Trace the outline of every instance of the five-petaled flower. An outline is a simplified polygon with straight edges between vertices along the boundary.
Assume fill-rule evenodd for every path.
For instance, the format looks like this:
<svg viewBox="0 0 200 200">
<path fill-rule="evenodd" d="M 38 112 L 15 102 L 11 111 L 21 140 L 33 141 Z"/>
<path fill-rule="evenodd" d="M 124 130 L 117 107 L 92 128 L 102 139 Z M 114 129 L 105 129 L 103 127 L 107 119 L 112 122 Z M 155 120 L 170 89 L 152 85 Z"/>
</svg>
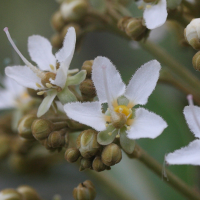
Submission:
<svg viewBox="0 0 200 200">
<path fill-rule="evenodd" d="M 69 117 L 79 122 L 90 126 L 100 132 L 98 134 L 98 142 L 103 145 L 106 145 L 112 142 L 115 138 L 120 136 L 120 141 L 122 148 L 131 142 L 128 138 L 132 139 L 147 138 L 154 138 L 161 134 L 162 132 L 167 126 L 166 122 L 159 116 L 143 108 L 138 108 L 134 109 L 133 107 L 138 104 L 142 105 L 146 104 L 149 96 L 155 88 L 159 76 L 160 64 L 155 60 L 151 61 L 145 64 L 140 68 L 136 72 L 128 84 L 127 89 L 123 82 L 119 73 L 108 58 L 99 56 L 94 61 L 92 68 L 92 79 L 94 83 L 99 101 L 93 102 L 83 102 L 85 103 L 77 102 L 69 103 L 64 106 L 65 111 Z M 108 108 L 105 113 L 102 110 L 102 103 L 108 103 Z"/>
<path fill-rule="evenodd" d="M 200 159 L 199 155 L 200 149 L 200 107 L 196 106 L 194 106 L 192 98 L 192 95 L 188 95 L 189 106 L 186 106 L 183 111 L 188 126 L 193 133 L 195 137 L 199 138 L 190 143 L 189 145 L 166 155 L 165 159 L 167 163 L 167 164 L 174 165 L 188 164 L 189 165 L 200 165 Z"/>
<path fill-rule="evenodd" d="M 137 2 L 138 8 L 143 9 L 144 9 L 143 17 L 145 21 L 145 24 L 148 29 L 154 29 L 163 25 L 166 21 L 168 13 L 167 12 L 167 4 L 166 0 L 155 0 L 155 2 L 152 1 L 151 3 L 146 3 L 142 0 L 140 0 Z"/>
<path fill-rule="evenodd" d="M 41 36 L 37 35 L 30 36 L 28 39 L 28 50 L 32 60 L 38 65 L 38 68 L 34 66 L 23 56 L 14 43 L 11 38 L 7 27 L 4 29 L 10 42 L 15 50 L 21 58 L 26 65 L 27 66 L 18 66 L 6 67 L 5 71 L 6 75 L 17 81 L 20 84 L 28 88 L 39 90 L 38 95 L 42 95 L 45 93 L 46 96 L 40 106 L 39 106 L 37 115 L 39 117 L 46 113 L 50 107 L 54 99 L 57 95 L 60 100 L 63 104 L 71 101 L 75 101 L 76 99 L 75 95 L 68 89 L 68 85 L 77 85 L 85 79 L 86 73 L 85 71 L 82 71 L 77 74 L 73 76 L 69 76 L 73 73 L 75 73 L 79 70 L 69 70 L 69 66 L 73 56 L 74 52 L 76 39 L 76 35 L 75 31 L 73 27 L 69 28 L 64 40 L 63 46 L 55 55 L 55 57 L 52 53 L 52 47 L 49 41 L 45 38 Z"/>
</svg>

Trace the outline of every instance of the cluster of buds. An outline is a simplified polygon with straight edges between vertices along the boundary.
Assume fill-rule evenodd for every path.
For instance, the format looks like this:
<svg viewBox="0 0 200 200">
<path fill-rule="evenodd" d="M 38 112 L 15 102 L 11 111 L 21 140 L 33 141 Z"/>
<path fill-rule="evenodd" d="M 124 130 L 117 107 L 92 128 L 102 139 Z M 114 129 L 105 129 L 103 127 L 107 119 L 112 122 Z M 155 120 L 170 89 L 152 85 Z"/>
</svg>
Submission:
<svg viewBox="0 0 200 200">
<path fill-rule="evenodd" d="M 32 188 L 28 186 L 21 186 L 16 189 L 5 189 L 0 192 L 0 199 L 5 200 L 42 200 L 38 194 L 35 190 L 35 189 Z"/>
<path fill-rule="evenodd" d="M 76 188 L 74 188 L 73 192 L 73 196 L 75 200 L 94 200 L 96 196 L 96 192 L 95 188 L 93 184 L 90 180 L 88 180 L 84 181 L 85 182 L 79 184 Z"/>
<path fill-rule="evenodd" d="M 92 129 L 89 129 L 82 132 L 81 132 L 76 141 L 76 148 L 68 148 L 65 153 L 65 159 L 69 162 L 76 162 L 80 157 L 80 166 L 79 170 L 82 171 L 88 168 L 88 169 L 92 169 L 98 172 L 111 169 L 110 168 L 110 166 L 112 166 L 120 162 L 122 157 L 121 149 L 120 148 L 117 144 L 113 143 L 110 144 L 106 146 L 100 145 L 97 141 L 97 134 L 98 132 Z"/>
</svg>

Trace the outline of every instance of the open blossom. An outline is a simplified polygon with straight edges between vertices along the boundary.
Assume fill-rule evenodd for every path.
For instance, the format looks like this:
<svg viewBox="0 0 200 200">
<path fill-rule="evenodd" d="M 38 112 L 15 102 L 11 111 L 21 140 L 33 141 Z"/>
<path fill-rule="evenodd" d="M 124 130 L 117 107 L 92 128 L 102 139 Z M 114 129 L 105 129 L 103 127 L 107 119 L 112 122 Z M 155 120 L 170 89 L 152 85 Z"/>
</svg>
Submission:
<svg viewBox="0 0 200 200">
<path fill-rule="evenodd" d="M 188 95 L 189 106 L 186 106 L 183 111 L 187 124 L 194 136 L 198 138 L 192 142 L 187 146 L 168 154 L 165 158 L 166 162 L 171 165 L 179 165 L 183 164 L 194 165 L 200 165 L 200 158 L 199 154 L 200 150 L 200 107 L 196 106 L 193 105 L 192 95 Z"/>
<path fill-rule="evenodd" d="M 142 0 L 140 0 L 137 2 L 138 8 L 143 9 L 144 9 L 143 17 L 145 21 L 145 24 L 148 29 L 154 29 L 158 27 L 163 25 L 166 21 L 168 13 L 167 12 L 167 4 L 166 0 L 163 0 L 153 1 L 150 3 L 146 3 Z"/>
<path fill-rule="evenodd" d="M 71 28 L 69 28 L 64 40 L 63 46 L 54 56 L 52 53 L 52 47 L 49 41 L 45 38 L 41 36 L 37 35 L 30 36 L 28 39 L 28 50 L 32 60 L 37 63 L 38 67 L 33 66 L 21 53 L 16 46 L 12 40 L 8 31 L 8 28 L 4 28 L 8 38 L 13 47 L 18 54 L 26 65 L 27 66 L 18 66 L 6 67 L 5 71 L 6 75 L 15 80 L 20 84 L 28 88 L 39 90 L 38 95 L 42 95 L 45 93 L 46 96 L 40 106 L 37 113 L 38 117 L 42 116 L 43 114 L 47 112 L 53 101 L 56 95 L 65 96 L 69 96 L 65 94 L 69 94 L 70 98 L 73 100 L 74 96 L 69 90 L 67 86 L 70 85 L 75 85 L 79 83 L 84 80 L 86 73 L 82 71 L 77 74 L 71 78 L 69 75 L 70 74 L 77 72 L 77 70 L 69 70 L 69 66 L 71 62 L 74 53 L 76 38 L 75 30 L 72 26 Z M 67 99 L 67 97 L 64 98 Z"/>
<path fill-rule="evenodd" d="M 92 79 L 94 83 L 99 101 L 82 103 L 78 102 L 74 103 L 69 103 L 64 106 L 65 111 L 69 117 L 79 122 L 92 127 L 98 131 L 100 131 L 98 135 L 98 142 L 103 145 L 111 143 L 116 137 L 125 138 L 126 136 L 131 139 L 148 138 L 154 138 L 161 134 L 162 132 L 167 126 L 166 122 L 159 116 L 143 108 L 134 109 L 133 107 L 138 104 L 142 105 L 146 104 L 149 96 L 155 88 L 159 75 L 160 65 L 156 60 L 150 61 L 137 70 L 128 84 L 127 89 L 123 82 L 119 73 L 108 58 L 99 56 L 94 61 L 92 68 Z M 108 106 L 107 112 L 102 112 L 102 104 L 107 102 Z M 121 97 L 123 94 L 124 98 Z"/>
</svg>

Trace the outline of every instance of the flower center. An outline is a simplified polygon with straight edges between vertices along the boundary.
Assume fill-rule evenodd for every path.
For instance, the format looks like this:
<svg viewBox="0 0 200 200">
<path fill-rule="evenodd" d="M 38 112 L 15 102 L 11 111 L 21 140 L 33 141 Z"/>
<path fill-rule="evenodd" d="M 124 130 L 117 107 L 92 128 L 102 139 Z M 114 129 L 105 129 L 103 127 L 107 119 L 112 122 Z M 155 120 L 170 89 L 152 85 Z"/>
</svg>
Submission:
<svg viewBox="0 0 200 200">
<path fill-rule="evenodd" d="M 120 105 L 114 108 L 114 110 L 115 112 L 124 114 L 127 118 L 128 119 L 130 119 L 132 116 L 132 110 L 126 106 L 124 105 Z"/>
</svg>

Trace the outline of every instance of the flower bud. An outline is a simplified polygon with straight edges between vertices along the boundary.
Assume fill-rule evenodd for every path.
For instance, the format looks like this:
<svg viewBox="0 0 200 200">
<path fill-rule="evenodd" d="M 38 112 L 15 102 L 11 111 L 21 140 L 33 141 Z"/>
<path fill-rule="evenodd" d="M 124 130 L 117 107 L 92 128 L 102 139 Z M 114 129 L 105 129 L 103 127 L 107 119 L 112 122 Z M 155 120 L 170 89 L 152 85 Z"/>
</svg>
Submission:
<svg viewBox="0 0 200 200">
<path fill-rule="evenodd" d="M 80 134 L 77 139 L 76 144 L 77 142 L 77 147 L 79 150 L 82 156 L 86 158 L 89 158 L 95 155 L 98 151 L 100 147 L 100 146 L 97 142 L 97 131 L 90 129 L 89 129 L 80 133 Z"/>
<path fill-rule="evenodd" d="M 65 153 L 65 158 L 68 162 L 72 163 L 77 161 L 80 156 L 80 153 L 78 149 L 76 148 L 68 148 Z"/>
<path fill-rule="evenodd" d="M 92 182 L 88 180 L 84 181 L 84 182 L 79 184 L 77 188 L 74 188 L 73 192 L 73 196 L 75 200 L 94 200 L 96 196 L 96 191 L 94 186 Z"/>
<path fill-rule="evenodd" d="M 63 129 L 59 131 L 55 131 L 51 132 L 49 136 L 48 137 L 48 145 L 53 148 L 63 147 L 65 144 L 65 137 L 66 129 Z"/>
<path fill-rule="evenodd" d="M 11 140 L 9 136 L 5 135 L 0 135 L 0 160 L 3 159 L 10 153 L 11 149 Z"/>
<path fill-rule="evenodd" d="M 127 119 L 126 115 L 122 113 L 116 113 L 118 112 L 115 113 L 116 117 L 111 117 L 111 119 L 113 127 L 117 128 L 115 129 L 120 129 L 121 128 L 126 124 L 127 120 Z"/>
<path fill-rule="evenodd" d="M 36 191 L 37 190 L 35 190 L 32 188 L 28 186 L 21 186 L 17 188 L 17 191 L 22 195 L 23 199 L 24 200 L 41 200 L 41 199 Z"/>
<path fill-rule="evenodd" d="M 37 119 L 36 115 L 30 114 L 26 115 L 20 120 L 18 127 L 18 132 L 20 136 L 26 139 L 34 139 L 31 128 L 31 126 L 33 122 L 33 121 Z"/>
<path fill-rule="evenodd" d="M 70 23 L 66 25 L 62 30 L 61 34 L 61 38 L 63 41 L 67 33 L 69 28 L 72 27 L 74 27 L 76 34 L 77 39 L 78 37 L 81 33 L 81 28 L 79 24 L 75 23 Z"/>
<path fill-rule="evenodd" d="M 93 99 L 96 95 L 96 90 L 94 86 L 93 81 L 91 79 L 87 79 L 85 80 L 80 84 L 79 88 L 81 92 L 83 99 L 84 100 L 86 101 L 93 100 Z"/>
<path fill-rule="evenodd" d="M 200 71 L 200 51 L 199 51 L 193 56 L 192 63 L 195 70 Z"/>
<path fill-rule="evenodd" d="M 98 156 L 94 158 L 96 159 L 93 160 L 92 166 L 93 170 L 97 171 L 98 172 L 104 171 L 106 169 L 106 165 L 102 162 L 101 157 Z"/>
<path fill-rule="evenodd" d="M 104 148 L 102 154 L 101 153 L 101 158 L 104 164 L 108 166 L 111 166 L 116 164 L 120 162 L 122 158 L 122 154 L 121 150 L 119 146 L 113 143 L 110 144 Z"/>
<path fill-rule="evenodd" d="M 88 168 L 91 169 L 92 167 L 92 160 L 87 158 L 81 158 L 80 166 L 79 171 L 82 171 Z"/>
<path fill-rule="evenodd" d="M 51 38 L 51 43 L 53 47 L 58 48 L 58 49 L 62 47 L 62 40 L 60 35 L 58 34 L 54 34 Z"/>
<path fill-rule="evenodd" d="M 199 50 L 200 50 L 200 27 L 199 29 L 200 25 L 200 18 L 196 18 L 198 19 L 193 19 L 187 26 L 184 31 L 185 38 L 186 40 L 194 49 Z"/>
<path fill-rule="evenodd" d="M 92 70 L 93 60 L 88 60 L 84 62 L 81 69 L 84 70 L 86 70 L 87 74 L 86 76 L 87 78 L 91 78 Z"/>
<path fill-rule="evenodd" d="M 63 18 L 68 21 L 72 20 L 76 20 L 80 19 L 86 14 L 88 7 L 88 5 L 86 1 L 84 0 L 67 0 L 61 4 L 60 11 Z"/>
<path fill-rule="evenodd" d="M 23 200 L 23 198 L 21 194 L 15 190 L 13 189 L 5 189 L 4 191 L 3 189 L 0 193 L 0 199 L 3 200 Z"/>
<path fill-rule="evenodd" d="M 46 139 L 53 130 L 54 126 L 52 122 L 48 120 L 44 119 L 36 119 L 32 124 L 31 129 L 32 129 L 33 137 L 34 135 L 35 139 L 40 140 Z"/>
<path fill-rule="evenodd" d="M 64 147 L 67 148 L 68 148 L 69 144 L 69 136 L 68 132 L 66 132 L 65 137 L 65 143 Z"/>
<path fill-rule="evenodd" d="M 65 23 L 60 11 L 56 11 L 58 12 L 55 12 L 51 20 L 51 23 L 54 29 L 59 32 L 60 31 L 62 30 L 65 24 Z"/>
</svg>

